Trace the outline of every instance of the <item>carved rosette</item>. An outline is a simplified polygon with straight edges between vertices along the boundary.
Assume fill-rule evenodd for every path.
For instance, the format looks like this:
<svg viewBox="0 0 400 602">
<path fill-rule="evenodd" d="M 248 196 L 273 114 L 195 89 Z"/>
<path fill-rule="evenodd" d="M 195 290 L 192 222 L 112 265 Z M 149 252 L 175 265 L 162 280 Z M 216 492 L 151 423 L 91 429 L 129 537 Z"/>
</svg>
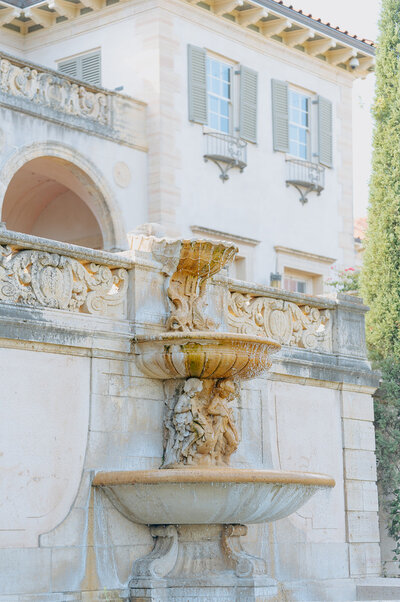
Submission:
<svg viewBox="0 0 400 602">
<path fill-rule="evenodd" d="M 327 350 L 329 343 L 328 331 L 326 326 L 329 320 L 329 315 L 328 311 L 279 299 L 228 291 L 226 314 L 228 324 L 233 332 L 264 336 L 271 338 L 284 345 L 295 346 L 311 350 L 318 349 Z"/>
<path fill-rule="evenodd" d="M 100 314 L 107 315 L 112 307 L 122 304 L 126 295 L 128 274 L 126 270 L 121 268 L 111 269 L 106 266 L 93 263 L 85 264 L 73 258 L 53 253 L 34 250 L 20 250 L 14 251 L 8 246 L 0 246 L 0 300 L 36 306 L 40 306 L 92 314 Z"/>
<path fill-rule="evenodd" d="M 22 67 L 4 58 L 0 58 L 0 91 L 15 97 L 21 97 L 60 112 L 92 120 L 105 125 L 111 125 L 111 110 L 110 97 L 103 93 L 90 90 L 86 86 L 71 82 L 65 77 L 48 72 L 42 72 L 28 66 Z"/>
</svg>

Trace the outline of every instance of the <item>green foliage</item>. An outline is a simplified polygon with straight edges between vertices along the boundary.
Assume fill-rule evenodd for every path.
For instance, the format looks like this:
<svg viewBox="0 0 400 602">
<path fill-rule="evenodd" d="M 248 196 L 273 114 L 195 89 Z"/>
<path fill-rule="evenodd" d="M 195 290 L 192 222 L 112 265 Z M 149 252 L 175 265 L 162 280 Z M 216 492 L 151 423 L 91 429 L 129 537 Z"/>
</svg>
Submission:
<svg viewBox="0 0 400 602">
<path fill-rule="evenodd" d="M 371 309 L 367 318 L 367 336 L 369 344 L 383 356 L 400 351 L 400 161 L 400 84 L 399 71 L 400 49 L 400 0 L 383 0 L 378 45 L 376 73 L 377 78 L 375 102 L 373 111 L 375 119 L 373 160 L 370 190 L 369 223 L 361 282 L 363 296 Z"/>
<path fill-rule="evenodd" d="M 360 280 L 360 272 L 354 268 L 350 267 L 339 270 L 336 269 L 331 277 L 326 280 L 326 284 L 332 287 L 338 292 L 342 292 L 344 293 L 352 291 L 359 291 L 360 287 L 359 278 Z"/>
<path fill-rule="evenodd" d="M 376 93 L 373 111 L 375 120 L 372 173 L 370 185 L 370 199 L 367 236 L 365 243 L 364 266 L 361 276 L 361 289 L 363 298 L 370 307 L 370 311 L 367 315 L 367 340 L 371 355 L 382 372 L 383 382 L 375 403 L 376 448 L 378 463 L 378 476 L 381 488 L 386 497 L 389 514 L 389 531 L 396 543 L 395 558 L 400 559 L 400 359 L 400 308 L 400 0 L 382 0 L 376 71 Z"/>
<path fill-rule="evenodd" d="M 400 562 L 400 360 L 394 356 L 378 362 L 382 373 L 382 384 L 375 399 L 375 413 L 376 447 L 379 483 L 386 500 L 386 507 L 389 517 L 388 530 L 395 542 L 394 559 Z"/>
</svg>

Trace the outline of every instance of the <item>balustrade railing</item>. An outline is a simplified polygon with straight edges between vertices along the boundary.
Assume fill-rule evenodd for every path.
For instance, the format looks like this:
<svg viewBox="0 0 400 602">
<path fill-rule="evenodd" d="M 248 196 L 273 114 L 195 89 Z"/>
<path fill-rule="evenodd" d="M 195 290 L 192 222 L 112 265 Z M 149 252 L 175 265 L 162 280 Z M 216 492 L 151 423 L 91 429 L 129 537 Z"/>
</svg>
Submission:
<svg viewBox="0 0 400 602">
<path fill-rule="evenodd" d="M 325 169 L 321 165 L 307 161 L 295 159 L 286 159 L 286 184 L 294 186 L 300 192 L 300 200 L 303 204 L 307 202 L 307 195 L 311 192 L 315 192 L 319 195 L 325 186 Z"/>
<path fill-rule="evenodd" d="M 114 317 L 124 317 L 125 312 L 128 283 L 128 270 L 133 264 L 121 256 L 76 246 L 11 231 L 0 228 L 0 301 L 37 307 L 56 309 Z"/>
<path fill-rule="evenodd" d="M 28 62 L 0 52 L 0 105 L 31 114 L 80 129 L 86 129 L 98 135 L 141 148 L 146 148 L 145 131 L 145 105 L 135 99 L 104 89 L 86 83 L 45 67 Z"/>
<path fill-rule="evenodd" d="M 242 171 L 247 165 L 247 143 L 242 139 L 225 134 L 216 132 L 204 132 L 205 142 L 205 148 L 204 157 L 205 161 L 211 160 L 220 168 L 220 178 L 225 182 L 229 177 L 227 172 L 234 167 L 238 167 Z"/>
</svg>

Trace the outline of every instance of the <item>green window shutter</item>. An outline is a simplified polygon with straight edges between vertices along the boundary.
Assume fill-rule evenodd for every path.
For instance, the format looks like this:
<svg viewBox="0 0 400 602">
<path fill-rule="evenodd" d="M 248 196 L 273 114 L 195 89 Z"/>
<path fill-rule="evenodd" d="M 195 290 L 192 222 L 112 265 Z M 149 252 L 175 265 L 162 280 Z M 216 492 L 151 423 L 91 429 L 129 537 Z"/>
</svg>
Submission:
<svg viewBox="0 0 400 602">
<path fill-rule="evenodd" d="M 257 142 L 257 100 L 258 78 L 258 73 L 253 70 L 241 65 L 240 70 L 240 137 L 243 139 L 253 143 Z"/>
<path fill-rule="evenodd" d="M 101 84 L 101 56 L 100 52 L 95 52 L 79 57 L 81 62 L 81 79 L 86 82 L 93 85 L 100 86 Z"/>
<path fill-rule="evenodd" d="M 202 48 L 191 45 L 188 45 L 188 89 L 189 111 L 189 120 L 202 124 L 207 124 L 208 119 L 207 110 L 207 95 L 206 72 L 206 51 Z"/>
<path fill-rule="evenodd" d="M 78 63 L 77 59 L 73 59 L 73 60 L 64 61 L 58 64 L 58 69 L 59 71 L 67 76 L 71 77 L 78 78 Z"/>
<path fill-rule="evenodd" d="M 318 144 L 319 162 L 328 167 L 332 167 L 333 160 L 332 137 L 332 103 L 328 100 L 320 96 L 318 98 Z"/>
<path fill-rule="evenodd" d="M 288 111 L 288 85 L 285 81 L 271 80 L 272 86 L 272 107 L 273 129 L 273 147 L 275 151 L 289 152 L 289 134 Z"/>
</svg>

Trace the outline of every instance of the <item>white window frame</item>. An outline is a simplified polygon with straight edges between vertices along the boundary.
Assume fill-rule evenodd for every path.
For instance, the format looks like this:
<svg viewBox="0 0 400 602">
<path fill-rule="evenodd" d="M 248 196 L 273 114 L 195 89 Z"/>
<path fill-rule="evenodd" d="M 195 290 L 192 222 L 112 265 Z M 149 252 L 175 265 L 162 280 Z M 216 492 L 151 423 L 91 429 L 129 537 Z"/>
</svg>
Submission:
<svg viewBox="0 0 400 602">
<path fill-rule="evenodd" d="M 289 152 L 287 153 L 288 157 L 302 161 L 311 161 L 313 156 L 313 141 L 312 137 L 313 125 L 312 113 L 313 99 L 313 94 L 306 91 L 298 89 L 293 86 L 289 85 L 288 90 L 288 120 Z M 291 121 L 291 94 L 297 94 L 307 99 L 308 111 L 307 110 L 308 120 L 308 126 L 303 126 L 299 124 Z M 307 152 L 305 157 L 292 153 L 290 147 L 291 140 L 290 135 L 290 130 L 292 126 L 302 129 L 306 131 L 306 148 Z"/>
<path fill-rule="evenodd" d="M 208 107 L 207 110 L 207 130 L 218 133 L 232 136 L 234 131 L 234 98 L 235 91 L 234 84 L 234 65 L 226 59 L 223 58 L 207 51 L 206 54 L 206 80 L 207 102 Z M 211 107 L 210 97 L 213 96 L 220 100 L 226 100 L 226 97 L 224 97 L 212 92 L 209 88 L 209 72 L 208 74 L 209 61 L 214 61 L 228 67 L 230 74 L 230 97 L 228 101 L 228 122 L 229 124 L 228 131 L 224 131 L 220 129 L 213 128 L 210 123 L 210 105 Z"/>
</svg>

